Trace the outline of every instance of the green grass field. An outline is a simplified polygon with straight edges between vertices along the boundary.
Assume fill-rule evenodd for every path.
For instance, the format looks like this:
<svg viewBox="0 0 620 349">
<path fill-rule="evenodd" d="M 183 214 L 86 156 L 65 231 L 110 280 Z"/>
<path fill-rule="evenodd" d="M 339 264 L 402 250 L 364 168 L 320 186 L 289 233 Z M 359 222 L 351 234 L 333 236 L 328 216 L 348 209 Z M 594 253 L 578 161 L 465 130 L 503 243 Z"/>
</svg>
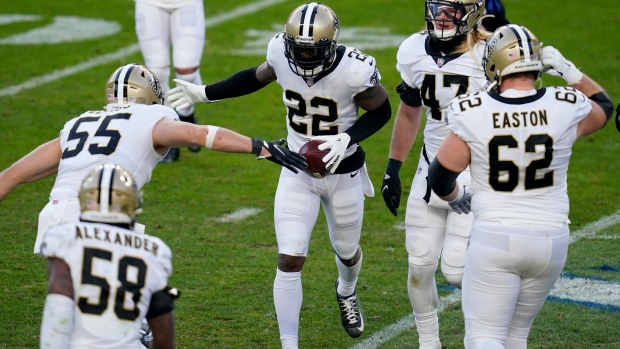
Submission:
<svg viewBox="0 0 620 349">
<path fill-rule="evenodd" d="M 280 168 L 269 162 L 258 162 L 250 156 L 224 154 L 203 150 L 196 155 L 183 148 L 179 162 L 158 166 L 150 183 L 144 187 L 145 211 L 139 218 L 149 233 L 161 237 L 173 250 L 174 274 L 170 282 L 183 292 L 176 309 L 179 348 L 279 348 L 279 337 L 271 289 L 278 258 L 271 211 Z M 106 78 L 121 64 L 142 61 L 134 31 L 133 0 L 72 0 L 58 1 L 24 0 L 4 1 L 0 9 L 0 144 L 0 171 L 42 143 L 57 136 L 66 121 L 88 110 L 102 108 Z M 549 300 L 538 317 L 530 335 L 530 348 L 561 349 L 620 348 L 620 303 L 617 296 L 620 291 L 620 185 L 618 181 L 620 137 L 612 123 L 600 132 L 575 143 L 569 174 L 572 231 L 582 234 L 571 246 L 565 272 L 578 278 L 595 278 L 611 286 L 608 299 L 577 302 Z M 393 218 L 378 192 L 387 159 L 393 121 L 362 144 L 367 154 L 367 164 L 378 196 L 366 200 L 362 245 L 365 257 L 358 287 L 367 322 L 364 336 L 354 341 L 342 329 L 332 286 L 337 273 L 322 214 L 316 225 L 303 275 L 304 297 L 300 328 L 300 345 L 305 348 L 417 348 L 417 332 L 408 325 L 396 330 L 393 326 L 411 313 L 406 287 L 407 266 L 402 215 Z M 32 253 L 39 211 L 45 206 L 54 181 L 54 177 L 18 187 L 0 206 L 0 293 L 0 348 L 37 348 L 40 322 L 47 284 L 44 259 Z M 509 20 L 529 27 L 545 45 L 553 45 L 608 91 L 615 103 L 620 102 L 620 46 L 618 0 L 600 0 L 594 7 L 582 2 L 553 0 L 538 1 L 504 0 Z M 264 62 L 267 38 L 281 28 L 291 10 L 301 3 L 282 0 L 206 0 L 207 41 L 200 71 L 206 84 L 217 81 L 237 71 Z M 401 80 L 394 66 L 398 43 L 424 25 L 423 1 L 388 0 L 342 1 L 327 3 L 339 14 L 342 27 L 341 43 L 355 46 L 376 58 L 394 110 L 399 101 L 394 89 Z M 252 95 L 197 107 L 198 122 L 227 127 L 251 136 L 277 140 L 286 133 L 280 87 L 274 84 Z M 463 318 L 459 302 L 448 304 L 440 316 L 442 342 L 446 349 L 463 348 Z M 74 38 L 65 40 L 67 31 L 53 32 L 69 17 L 98 21 L 107 32 L 98 36 L 93 28 L 70 30 Z M 419 136 L 401 173 L 405 202 L 421 144 Z M 219 218 L 243 208 L 260 209 L 257 214 L 237 222 L 224 222 Z M 437 273 L 442 298 L 451 295 L 445 280 Z M 389 333 L 390 338 L 375 345 L 369 338 Z M 543 85 L 564 84 L 559 80 L 545 75 Z M 38 28 L 44 35 L 25 35 Z M 588 224 L 603 221 L 603 229 Z"/>
</svg>

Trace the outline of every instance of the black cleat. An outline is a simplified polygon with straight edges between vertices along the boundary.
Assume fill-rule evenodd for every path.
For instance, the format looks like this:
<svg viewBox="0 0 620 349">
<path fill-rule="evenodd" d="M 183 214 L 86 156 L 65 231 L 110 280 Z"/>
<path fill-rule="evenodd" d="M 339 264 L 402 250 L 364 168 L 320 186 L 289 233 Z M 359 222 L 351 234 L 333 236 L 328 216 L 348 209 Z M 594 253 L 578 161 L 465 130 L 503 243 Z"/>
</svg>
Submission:
<svg viewBox="0 0 620 349">
<path fill-rule="evenodd" d="M 336 294 L 341 315 L 342 324 L 345 330 L 350 337 L 355 338 L 359 337 L 362 335 L 364 328 L 364 323 L 363 312 L 355 290 L 351 296 L 343 297 L 337 293 L 338 280 L 337 279 L 335 285 L 336 289 Z"/>
<path fill-rule="evenodd" d="M 193 112 L 192 114 L 191 114 L 187 116 L 183 116 L 179 115 L 180 121 L 186 122 L 194 124 L 197 124 L 197 120 Z M 197 145 L 193 146 L 188 147 L 188 148 L 190 151 L 195 153 L 200 151 L 202 147 Z"/>
<path fill-rule="evenodd" d="M 170 148 L 168 152 L 160 161 L 160 163 L 171 163 L 175 161 L 179 158 L 180 152 L 181 151 L 177 148 Z"/>
</svg>

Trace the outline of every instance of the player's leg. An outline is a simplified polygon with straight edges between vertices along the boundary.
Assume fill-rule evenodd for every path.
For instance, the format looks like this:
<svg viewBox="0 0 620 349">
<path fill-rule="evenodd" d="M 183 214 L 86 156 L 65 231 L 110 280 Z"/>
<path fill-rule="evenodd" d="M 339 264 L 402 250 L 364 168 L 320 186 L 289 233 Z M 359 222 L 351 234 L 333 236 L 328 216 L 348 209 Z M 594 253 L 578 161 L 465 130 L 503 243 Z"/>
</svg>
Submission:
<svg viewBox="0 0 620 349">
<path fill-rule="evenodd" d="M 445 232 L 445 238 L 441 258 L 441 269 L 442 273 L 448 282 L 456 287 L 460 288 L 464 271 L 466 253 L 474 217 L 473 213 L 467 214 L 458 214 L 451 210 L 448 213 Z"/>
<path fill-rule="evenodd" d="M 363 218 L 364 200 L 362 174 L 351 177 L 349 173 L 340 175 L 331 175 L 322 180 L 326 185 L 326 193 L 321 198 L 327 220 L 331 242 L 336 254 L 335 259 L 339 274 L 336 283 L 336 296 L 341 313 L 341 320 L 344 328 L 349 336 L 356 338 L 362 335 L 364 328 L 364 320 L 361 305 L 356 290 L 356 285 L 362 264 L 362 251 L 359 245 Z"/>
<path fill-rule="evenodd" d="M 465 321 L 465 348 L 470 349 L 495 349 L 504 348 L 505 341 L 519 295 L 521 284 L 521 276 L 514 272 L 515 259 L 511 247 L 511 236 L 505 233 L 498 233 L 498 227 L 481 226 L 475 223 L 468 248 L 462 285 L 462 304 Z"/>
<path fill-rule="evenodd" d="M 413 180 L 410 194 L 408 198 L 405 217 L 406 229 L 406 239 L 405 244 L 408 254 L 408 276 L 407 285 L 408 293 L 416 321 L 416 329 L 419 335 L 420 349 L 440 349 L 438 316 L 437 315 L 438 297 L 435 279 L 435 274 L 444 241 L 447 214 L 448 210 L 429 206 L 427 202 L 429 192 L 426 179 L 428 165 L 422 155 L 418 164 L 418 172 Z"/>
<path fill-rule="evenodd" d="M 174 11 L 171 16 L 171 36 L 173 51 L 172 58 L 176 78 L 193 83 L 197 85 L 202 85 L 202 81 L 199 68 L 205 42 L 205 33 L 204 6 L 202 1 L 190 3 Z M 176 111 L 180 117 L 181 121 L 193 123 L 197 123 L 194 106 L 193 105 L 188 108 Z M 191 152 L 197 152 L 202 148 L 198 146 L 194 146 L 189 148 Z"/>
<path fill-rule="evenodd" d="M 135 18 L 136 32 L 146 67 L 154 73 L 160 82 L 161 87 L 164 93 L 167 93 L 170 88 L 170 45 L 171 41 L 170 24 L 170 12 L 152 5 L 139 1 L 135 3 Z M 176 161 L 179 156 L 179 148 L 171 148 L 161 160 L 162 163 L 170 163 Z"/>
<path fill-rule="evenodd" d="M 319 197 L 310 190 L 312 178 L 302 172 L 296 174 L 284 168 L 281 173 L 274 204 L 274 220 L 279 253 L 278 266 L 274 283 L 273 294 L 281 341 L 283 349 L 298 349 L 298 338 L 299 318 L 303 297 L 301 277 L 301 271 L 307 255 L 310 236 L 318 215 L 320 205 Z"/>
<path fill-rule="evenodd" d="M 521 264 L 522 268 L 521 292 L 517 301 L 514 315 L 506 338 L 505 347 L 509 349 L 526 349 L 528 336 L 532 325 L 552 288 L 561 273 L 566 260 L 569 242 L 569 232 L 568 227 L 557 229 L 542 226 L 536 235 L 545 237 L 522 236 L 512 242 L 511 247 L 511 252 L 523 256 Z"/>
</svg>

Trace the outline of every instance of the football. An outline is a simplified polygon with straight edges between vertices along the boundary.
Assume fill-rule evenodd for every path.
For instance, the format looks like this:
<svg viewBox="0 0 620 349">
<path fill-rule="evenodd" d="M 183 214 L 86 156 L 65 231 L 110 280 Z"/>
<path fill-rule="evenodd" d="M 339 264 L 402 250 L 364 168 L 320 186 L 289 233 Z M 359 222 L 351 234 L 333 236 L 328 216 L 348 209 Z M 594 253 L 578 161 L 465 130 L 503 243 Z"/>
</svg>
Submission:
<svg viewBox="0 0 620 349">
<path fill-rule="evenodd" d="M 304 156 L 307 160 L 308 167 L 303 171 L 312 176 L 320 179 L 325 177 L 329 172 L 325 167 L 325 163 L 321 160 L 329 153 L 330 149 L 323 150 L 319 150 L 318 146 L 324 142 L 316 140 L 312 140 L 302 145 L 298 153 Z"/>
</svg>

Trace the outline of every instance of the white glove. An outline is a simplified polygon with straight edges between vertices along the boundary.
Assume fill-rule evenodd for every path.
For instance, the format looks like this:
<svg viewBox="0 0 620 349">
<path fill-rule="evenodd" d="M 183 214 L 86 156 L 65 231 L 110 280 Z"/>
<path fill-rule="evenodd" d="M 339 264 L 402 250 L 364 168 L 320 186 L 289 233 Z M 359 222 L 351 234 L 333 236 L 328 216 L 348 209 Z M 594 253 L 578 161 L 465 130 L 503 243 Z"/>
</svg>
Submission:
<svg viewBox="0 0 620 349">
<path fill-rule="evenodd" d="M 566 59 L 558 50 L 551 46 L 542 47 L 541 59 L 544 66 L 543 71 L 551 75 L 561 77 L 570 85 L 577 83 L 582 79 L 583 73 L 576 68 L 574 64 Z"/>
<path fill-rule="evenodd" d="M 341 133 L 334 136 L 320 136 L 312 137 L 311 140 L 319 140 L 325 142 L 318 146 L 319 151 L 320 150 L 330 149 L 330 151 L 322 160 L 326 165 L 326 169 L 330 171 L 332 174 L 335 173 L 336 169 L 344 158 L 345 153 L 351 139 L 349 135 L 345 133 Z"/>
<path fill-rule="evenodd" d="M 212 101 L 208 99 L 205 93 L 205 85 L 198 85 L 179 79 L 172 79 L 178 86 L 170 90 L 166 95 L 166 101 L 170 103 L 172 108 L 179 110 L 187 108 L 196 103 L 204 102 L 207 103 L 218 102 L 216 101 Z"/>
<path fill-rule="evenodd" d="M 470 213 L 471 209 L 471 195 L 472 191 L 469 186 L 464 186 L 460 189 L 456 198 L 452 201 L 448 202 L 448 203 L 456 213 L 461 214 L 466 214 Z"/>
</svg>

